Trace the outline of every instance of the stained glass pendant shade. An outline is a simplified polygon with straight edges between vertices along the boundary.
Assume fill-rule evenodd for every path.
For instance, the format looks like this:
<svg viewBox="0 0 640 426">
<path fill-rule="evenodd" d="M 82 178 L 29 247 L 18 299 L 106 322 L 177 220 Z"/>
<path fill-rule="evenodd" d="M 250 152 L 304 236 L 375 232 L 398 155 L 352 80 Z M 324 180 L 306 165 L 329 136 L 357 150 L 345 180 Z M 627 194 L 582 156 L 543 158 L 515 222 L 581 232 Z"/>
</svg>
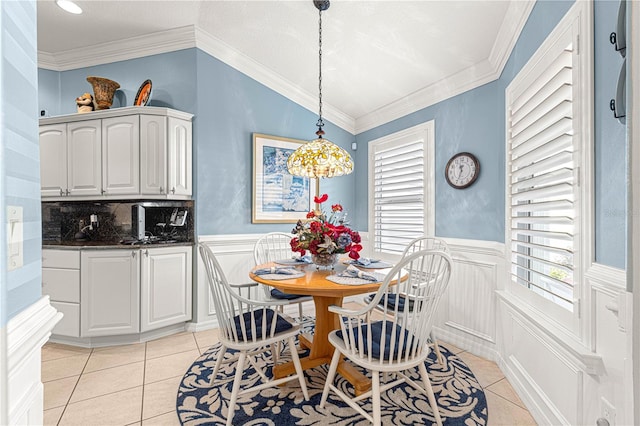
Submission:
<svg viewBox="0 0 640 426">
<path fill-rule="evenodd" d="M 318 138 L 304 144 L 290 155 L 287 162 L 287 166 L 289 173 L 293 175 L 314 178 L 328 178 L 350 174 L 353 170 L 354 164 L 350 156 L 347 151 L 328 140 L 323 138 L 324 132 L 322 128 L 324 124 L 322 117 L 322 11 L 329 8 L 329 0 L 317 0 L 313 3 L 319 11 L 319 118 L 317 124 L 318 130 L 316 134 Z"/>
</svg>

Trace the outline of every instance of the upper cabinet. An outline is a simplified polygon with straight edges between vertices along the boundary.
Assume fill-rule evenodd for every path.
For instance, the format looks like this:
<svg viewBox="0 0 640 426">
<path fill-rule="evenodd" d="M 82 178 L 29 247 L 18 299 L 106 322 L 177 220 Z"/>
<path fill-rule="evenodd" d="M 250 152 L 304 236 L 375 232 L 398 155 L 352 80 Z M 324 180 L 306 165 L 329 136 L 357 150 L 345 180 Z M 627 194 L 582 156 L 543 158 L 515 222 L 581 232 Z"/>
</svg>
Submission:
<svg viewBox="0 0 640 426">
<path fill-rule="evenodd" d="M 147 198 L 190 199 L 192 194 L 192 115 L 166 108 L 150 107 L 128 107 L 122 108 L 40 119 L 41 190 L 42 200 L 64 200 Z"/>
</svg>

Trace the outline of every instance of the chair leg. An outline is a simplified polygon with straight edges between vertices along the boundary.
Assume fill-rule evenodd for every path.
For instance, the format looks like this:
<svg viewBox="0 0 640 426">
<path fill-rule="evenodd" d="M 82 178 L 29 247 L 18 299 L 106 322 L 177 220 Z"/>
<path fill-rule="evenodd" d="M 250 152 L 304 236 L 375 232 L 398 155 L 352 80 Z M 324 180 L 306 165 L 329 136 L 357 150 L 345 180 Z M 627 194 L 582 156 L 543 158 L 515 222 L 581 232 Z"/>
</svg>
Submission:
<svg viewBox="0 0 640 426">
<path fill-rule="evenodd" d="M 433 331 L 431 331 L 430 336 L 430 338 L 434 346 L 434 348 L 436 355 L 438 364 L 443 365 L 444 363 L 443 357 L 440 350 L 437 339 L 436 338 Z"/>
<path fill-rule="evenodd" d="M 213 386 L 217 372 L 218 372 L 223 360 L 226 353 L 227 348 L 223 345 L 220 350 L 217 357 L 213 372 L 212 371 L 211 379 L 209 385 Z"/>
<path fill-rule="evenodd" d="M 232 422 L 235 412 L 235 405 L 237 398 L 239 392 L 240 384 L 244 370 L 244 364 L 247 356 L 246 352 L 242 351 L 239 356 L 238 362 L 236 366 L 236 374 L 235 374 L 231 397 L 229 403 L 227 419 L 226 426 L 232 426 Z"/>
<path fill-rule="evenodd" d="M 372 402 L 373 426 L 381 426 L 381 412 L 380 389 L 380 373 L 376 371 L 372 371 Z"/>
<path fill-rule="evenodd" d="M 300 303 L 302 302 L 298 303 L 299 316 L 298 323 L 302 323 L 303 314 L 302 303 Z"/>
<path fill-rule="evenodd" d="M 290 350 L 292 359 L 300 384 L 305 400 L 305 401 L 309 401 L 309 396 L 304 375 L 297 350 L 295 346 L 294 338 L 290 337 L 288 340 Z"/>
<path fill-rule="evenodd" d="M 278 361 L 279 357 L 280 347 L 280 342 L 270 344 L 273 361 L 273 364 L 276 365 Z"/>
<path fill-rule="evenodd" d="M 327 376 L 320 404 L 319 405 L 320 408 L 323 408 L 327 400 L 328 395 L 330 388 L 330 386 L 333 382 L 337 369 L 338 364 L 340 357 L 340 353 L 338 350 L 334 350 L 333 356 Z"/>
<path fill-rule="evenodd" d="M 437 403 L 435 397 L 426 368 L 424 363 L 419 363 L 419 369 L 429 402 L 434 413 L 435 418 L 437 426 L 442 426 L 442 421 L 438 409 Z"/>
</svg>

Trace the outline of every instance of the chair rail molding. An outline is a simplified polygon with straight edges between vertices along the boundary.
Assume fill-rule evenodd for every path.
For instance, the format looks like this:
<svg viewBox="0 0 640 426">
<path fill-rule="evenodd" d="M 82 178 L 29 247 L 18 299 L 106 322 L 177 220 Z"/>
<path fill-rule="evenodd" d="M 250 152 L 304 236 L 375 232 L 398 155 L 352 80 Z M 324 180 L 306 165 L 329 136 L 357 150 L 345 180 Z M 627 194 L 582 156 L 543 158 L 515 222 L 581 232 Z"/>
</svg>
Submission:
<svg viewBox="0 0 640 426">
<path fill-rule="evenodd" d="M 50 305 L 49 296 L 44 296 L 33 304 L 9 320 L 7 324 L 7 341 L 8 349 L 7 353 L 8 375 L 8 416 L 9 424 L 34 425 L 43 424 L 43 407 L 44 389 L 41 379 L 41 349 L 48 339 L 53 328 L 63 315 Z"/>
</svg>

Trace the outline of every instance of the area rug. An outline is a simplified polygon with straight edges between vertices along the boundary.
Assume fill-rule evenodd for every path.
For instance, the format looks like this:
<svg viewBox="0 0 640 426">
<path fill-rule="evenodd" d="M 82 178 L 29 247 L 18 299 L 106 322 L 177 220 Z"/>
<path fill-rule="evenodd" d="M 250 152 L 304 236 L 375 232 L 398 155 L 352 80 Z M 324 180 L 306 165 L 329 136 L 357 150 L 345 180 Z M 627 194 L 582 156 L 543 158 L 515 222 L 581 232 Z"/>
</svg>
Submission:
<svg viewBox="0 0 640 426">
<path fill-rule="evenodd" d="M 305 402 L 298 381 L 291 381 L 280 387 L 249 393 L 239 397 L 233 421 L 234 425 L 364 425 L 371 424 L 331 392 L 324 408 L 318 408 L 328 369 L 327 365 L 304 371 L 310 399 Z M 213 387 L 208 386 L 217 355 L 222 347 L 217 343 L 195 361 L 183 377 L 177 395 L 177 413 L 181 423 L 186 426 L 201 425 L 224 425 L 235 371 L 234 364 L 223 364 Z M 469 367 L 459 358 L 441 345 L 441 352 L 445 360 L 443 365 L 438 364 L 434 353 L 430 354 L 426 364 L 444 425 L 487 425 L 488 414 L 485 394 Z M 435 425 L 435 420 L 426 395 L 403 383 L 381 395 L 382 425 Z M 244 372 L 241 389 L 258 384 L 261 379 L 252 367 Z M 343 392 L 353 396 L 352 386 L 338 374 L 335 381 Z M 259 364 L 270 365 L 271 359 L 269 353 L 259 356 Z M 313 322 L 307 318 L 303 325 L 304 332 L 313 331 Z M 283 350 L 280 362 L 290 360 L 288 348 Z M 416 382 L 421 383 L 417 367 L 410 375 Z M 366 411 L 371 411 L 370 399 L 364 406 Z M 271 367 L 267 367 L 267 376 L 271 378 Z"/>
</svg>

